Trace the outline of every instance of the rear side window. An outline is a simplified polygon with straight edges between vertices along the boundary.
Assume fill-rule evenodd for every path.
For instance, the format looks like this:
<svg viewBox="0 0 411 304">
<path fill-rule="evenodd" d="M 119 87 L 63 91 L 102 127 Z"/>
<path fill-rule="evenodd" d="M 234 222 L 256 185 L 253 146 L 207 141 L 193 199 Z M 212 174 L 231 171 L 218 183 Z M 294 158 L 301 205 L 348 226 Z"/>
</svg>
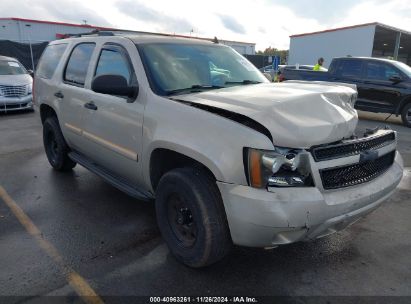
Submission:
<svg viewBox="0 0 411 304">
<path fill-rule="evenodd" d="M 345 60 L 340 63 L 340 64 L 337 71 L 337 75 L 341 77 L 348 78 L 360 78 L 362 73 L 362 61 L 358 60 Z"/>
<path fill-rule="evenodd" d="M 74 47 L 71 54 L 66 67 L 64 75 L 64 79 L 67 83 L 79 86 L 84 86 L 89 65 L 91 57 L 93 53 L 95 47 L 95 43 L 81 43 Z"/>
<path fill-rule="evenodd" d="M 53 77 L 53 75 L 62 56 L 67 47 L 67 44 L 55 44 L 53 45 L 49 45 L 44 51 L 42 55 L 36 71 L 36 76 L 43 78 L 49 79 Z"/>
<path fill-rule="evenodd" d="M 133 73 L 128 60 L 125 55 L 121 54 L 123 53 L 118 50 L 114 49 L 107 48 L 109 49 L 103 49 L 101 52 L 96 71 L 95 76 L 106 74 L 110 74 L 119 75 L 123 76 L 127 81 L 128 84 L 131 84 L 132 80 Z"/>
</svg>

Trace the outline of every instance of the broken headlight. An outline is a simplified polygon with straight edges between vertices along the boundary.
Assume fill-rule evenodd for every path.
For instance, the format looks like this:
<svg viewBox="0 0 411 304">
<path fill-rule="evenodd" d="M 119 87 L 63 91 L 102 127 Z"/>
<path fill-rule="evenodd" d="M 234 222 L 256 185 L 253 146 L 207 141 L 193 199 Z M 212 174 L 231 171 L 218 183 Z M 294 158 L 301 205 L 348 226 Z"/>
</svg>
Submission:
<svg viewBox="0 0 411 304">
<path fill-rule="evenodd" d="M 278 187 L 290 187 L 313 186 L 313 181 L 311 177 L 309 165 L 309 157 L 307 152 L 297 149 L 277 148 L 273 151 L 262 150 L 247 148 L 244 151 L 245 163 L 247 176 L 250 186 L 257 188 Z"/>
</svg>

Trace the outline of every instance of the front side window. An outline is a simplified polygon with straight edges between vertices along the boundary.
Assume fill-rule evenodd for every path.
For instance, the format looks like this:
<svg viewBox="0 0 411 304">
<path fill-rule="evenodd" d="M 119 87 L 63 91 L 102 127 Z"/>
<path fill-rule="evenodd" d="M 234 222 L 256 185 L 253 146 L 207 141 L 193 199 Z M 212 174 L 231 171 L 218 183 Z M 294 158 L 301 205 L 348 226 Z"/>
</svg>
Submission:
<svg viewBox="0 0 411 304">
<path fill-rule="evenodd" d="M 102 50 L 100 56 L 96 69 L 95 76 L 97 76 L 105 74 L 120 75 L 124 77 L 129 85 L 133 82 L 133 77 L 134 73 L 132 69 L 126 56 L 119 50 L 108 48 Z"/>
<path fill-rule="evenodd" d="M 25 68 L 18 62 L 17 61 L 5 60 L 0 60 L 0 75 L 16 75 L 27 74 L 27 72 Z"/>
<path fill-rule="evenodd" d="M 55 71 L 60 61 L 65 50 L 66 50 L 67 44 L 55 44 L 47 46 L 42 55 L 36 71 L 36 76 L 48 79 L 52 78 Z"/>
<path fill-rule="evenodd" d="M 95 47 L 95 43 L 81 43 L 74 47 L 67 64 L 64 76 L 64 80 L 68 83 L 73 84 L 79 86 L 84 86 L 91 57 L 93 53 Z"/>
<path fill-rule="evenodd" d="M 159 95 L 168 95 L 175 94 L 190 88 L 197 89 L 216 89 L 230 86 L 268 82 L 259 70 L 245 58 L 230 48 L 222 45 L 218 45 L 171 43 L 151 43 L 138 45 L 139 50 L 143 60 L 146 72 L 149 77 L 152 89 Z"/>
<path fill-rule="evenodd" d="M 375 62 L 368 62 L 367 65 L 366 79 L 374 80 L 389 81 L 390 77 L 395 76 L 400 76 L 400 74 L 398 70 L 391 66 L 385 63 Z"/>
</svg>

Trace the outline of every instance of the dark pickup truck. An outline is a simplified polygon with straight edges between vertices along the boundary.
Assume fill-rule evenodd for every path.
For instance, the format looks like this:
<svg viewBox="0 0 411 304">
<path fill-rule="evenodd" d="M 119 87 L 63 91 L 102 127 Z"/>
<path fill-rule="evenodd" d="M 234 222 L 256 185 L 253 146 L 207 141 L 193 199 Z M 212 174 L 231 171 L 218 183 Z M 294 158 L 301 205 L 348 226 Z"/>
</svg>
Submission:
<svg viewBox="0 0 411 304">
<path fill-rule="evenodd" d="M 324 72 L 289 69 L 284 69 L 281 77 L 284 81 L 289 80 L 323 81 L 348 83 L 357 85 L 358 97 L 355 107 L 359 110 L 381 113 L 389 113 L 401 116 L 404 125 L 411 128 L 411 67 L 401 62 L 386 59 L 358 57 L 344 57 L 342 58 L 334 58 L 331 63 L 328 72 Z"/>
</svg>

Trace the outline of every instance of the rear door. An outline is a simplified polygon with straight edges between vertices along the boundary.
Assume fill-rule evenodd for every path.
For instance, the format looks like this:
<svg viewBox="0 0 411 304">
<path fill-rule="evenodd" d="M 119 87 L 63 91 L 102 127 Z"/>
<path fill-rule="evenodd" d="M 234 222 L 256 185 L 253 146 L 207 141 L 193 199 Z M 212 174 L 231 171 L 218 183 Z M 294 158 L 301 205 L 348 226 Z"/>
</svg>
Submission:
<svg viewBox="0 0 411 304">
<path fill-rule="evenodd" d="M 111 172 L 136 185 L 140 184 L 141 163 L 139 158 L 142 148 L 142 131 L 144 108 L 143 100 L 144 96 L 141 90 L 139 95 L 132 98 L 104 94 L 93 92 L 86 102 L 95 106 L 91 108 L 84 108 L 83 137 L 88 140 L 84 147 L 86 155 L 98 164 Z M 131 62 L 131 53 L 134 60 L 138 59 L 137 48 L 128 40 L 123 40 L 121 45 L 109 42 L 101 45 L 97 52 L 96 60 L 93 64 L 93 72 L 91 78 L 104 74 L 122 75 L 126 79 L 129 85 L 138 86 L 138 81 L 135 68 Z"/>
<path fill-rule="evenodd" d="M 85 140 L 82 136 L 84 105 L 90 98 L 91 92 L 85 88 L 85 84 L 90 67 L 91 58 L 96 47 L 95 42 L 82 42 L 76 44 L 71 48 L 70 53 L 60 76 L 60 83 L 57 88 L 52 91 L 53 96 L 60 108 L 59 113 L 60 124 L 65 138 L 71 147 L 80 152 L 84 152 L 84 144 Z"/>
<path fill-rule="evenodd" d="M 401 99 L 401 90 L 404 89 L 404 84 L 400 82 L 398 83 L 394 83 L 388 79 L 393 76 L 398 76 L 404 78 L 404 75 L 394 66 L 386 62 L 371 60 L 365 62 L 365 85 L 363 94 L 366 104 L 370 111 L 393 113 Z"/>
</svg>

